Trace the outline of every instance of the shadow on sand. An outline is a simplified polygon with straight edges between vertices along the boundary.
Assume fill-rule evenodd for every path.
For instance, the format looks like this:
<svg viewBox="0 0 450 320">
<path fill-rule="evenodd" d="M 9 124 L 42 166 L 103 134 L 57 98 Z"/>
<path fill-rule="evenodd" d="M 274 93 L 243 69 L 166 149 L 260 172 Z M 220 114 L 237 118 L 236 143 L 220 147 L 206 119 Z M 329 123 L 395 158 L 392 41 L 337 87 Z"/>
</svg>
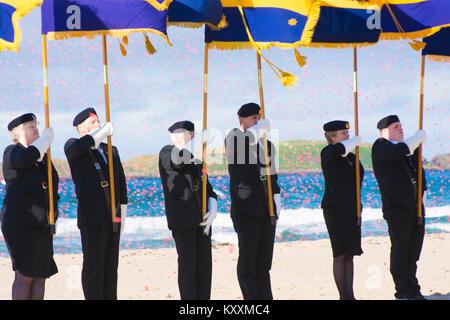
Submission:
<svg viewBox="0 0 450 320">
<path fill-rule="evenodd" d="M 431 300 L 450 300 L 450 292 L 449 292 L 445 294 L 437 293 L 435 293 L 431 295 L 425 296 L 426 299 Z"/>
</svg>

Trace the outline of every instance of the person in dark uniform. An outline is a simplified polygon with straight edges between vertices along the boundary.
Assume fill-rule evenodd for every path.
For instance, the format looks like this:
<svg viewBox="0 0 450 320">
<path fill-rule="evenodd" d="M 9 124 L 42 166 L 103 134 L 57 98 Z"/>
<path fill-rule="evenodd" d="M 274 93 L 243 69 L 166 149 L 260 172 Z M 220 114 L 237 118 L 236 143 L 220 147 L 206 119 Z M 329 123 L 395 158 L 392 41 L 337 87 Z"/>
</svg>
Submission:
<svg viewBox="0 0 450 320">
<path fill-rule="evenodd" d="M 78 201 L 78 211 L 77 224 L 80 229 L 83 254 L 82 285 L 85 298 L 89 300 L 113 300 L 117 299 L 117 275 L 120 235 L 120 231 L 114 231 L 111 210 L 111 204 L 108 163 L 108 149 L 107 144 L 101 142 L 107 137 L 113 135 L 113 126 L 109 122 L 101 126 L 95 110 L 91 108 L 87 108 L 79 113 L 74 119 L 73 123 L 81 137 L 79 139 L 71 138 L 66 142 L 64 149 L 70 168 Z M 128 199 L 125 175 L 117 148 L 113 146 L 112 151 L 116 206 L 117 211 L 116 215 L 117 221 L 123 223 L 126 215 Z"/>
<path fill-rule="evenodd" d="M 383 217 L 387 221 L 389 234 L 391 242 L 390 269 L 395 285 L 397 299 L 423 299 L 416 276 L 417 266 L 421 251 L 424 237 L 424 223 L 419 224 L 417 217 L 417 190 L 418 146 L 425 141 L 426 135 L 423 130 L 419 130 L 412 136 L 404 140 L 402 126 L 397 115 L 389 115 L 378 122 L 377 127 L 380 131 L 380 138 L 375 141 L 372 147 L 372 160 L 374 172 L 381 193 Z M 426 182 L 424 173 L 422 177 L 424 193 L 426 189 Z M 424 207 L 422 204 L 422 211 L 425 215 Z"/>
<path fill-rule="evenodd" d="M 159 169 L 165 200 L 166 215 L 168 226 L 172 233 L 175 243 L 178 256 L 178 283 L 181 300 L 209 300 L 211 292 L 212 270 L 211 237 L 211 225 L 217 214 L 217 196 L 208 180 L 207 183 L 207 210 L 203 222 L 202 215 L 202 162 L 200 161 L 202 136 L 195 136 L 194 125 L 191 121 L 178 121 L 168 128 L 173 144 L 164 146 L 159 153 Z"/>
<path fill-rule="evenodd" d="M 3 159 L 3 172 L 6 183 L 6 192 L 1 213 L 1 227 L 7 247 L 9 251 L 15 276 L 12 289 L 12 299 L 29 300 L 40 300 L 44 298 L 45 286 L 45 280 L 58 272 L 53 256 L 53 240 L 48 221 L 48 209 L 49 205 L 47 163 L 46 153 L 55 136 L 51 127 L 43 131 L 41 137 L 37 127 L 36 116 L 29 112 L 9 122 L 8 129 L 12 136 L 14 144 L 7 147 L 4 152 Z M 53 195 L 55 222 L 58 215 L 58 189 L 59 177 L 52 164 Z"/>
<path fill-rule="evenodd" d="M 266 119 L 260 119 L 260 107 L 255 103 L 249 103 L 240 107 L 237 113 L 239 118 L 240 128 L 236 128 L 230 131 L 225 140 L 225 144 L 230 183 L 231 208 L 230 213 L 234 228 L 238 236 L 239 248 L 239 256 L 237 266 L 237 274 L 240 287 L 245 300 L 273 300 L 271 287 L 270 274 L 272 263 L 276 223 L 270 217 L 269 209 L 267 183 L 263 137 L 270 129 L 270 122 Z M 275 162 L 276 151 L 272 143 L 268 140 L 268 147 L 269 161 L 273 199 L 272 198 L 275 217 L 279 218 L 281 206 L 280 191 L 277 181 Z"/>
<path fill-rule="evenodd" d="M 323 127 L 328 144 L 321 152 L 321 163 L 325 184 L 325 190 L 321 205 L 331 244 L 333 256 L 333 273 L 335 281 L 341 300 L 354 300 L 353 285 L 353 276 L 354 272 L 353 257 L 362 254 L 361 243 L 361 229 L 358 224 L 356 190 L 356 161 L 355 154 L 350 151 L 361 144 L 361 139 L 358 135 L 350 139 L 348 131 L 350 127 L 347 121 L 336 120 L 326 123 Z M 364 176 L 364 169 L 360 161 L 360 185 Z"/>
</svg>

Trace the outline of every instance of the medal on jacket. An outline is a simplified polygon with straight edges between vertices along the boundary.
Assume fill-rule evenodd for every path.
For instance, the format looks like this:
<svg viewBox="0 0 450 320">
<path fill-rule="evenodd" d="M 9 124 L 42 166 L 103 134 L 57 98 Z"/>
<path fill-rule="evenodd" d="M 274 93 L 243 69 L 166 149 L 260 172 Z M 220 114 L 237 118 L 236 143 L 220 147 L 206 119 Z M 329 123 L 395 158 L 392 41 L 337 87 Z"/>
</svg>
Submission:
<svg viewBox="0 0 450 320">
<path fill-rule="evenodd" d="M 97 162 L 95 162 L 94 165 L 96 169 L 97 170 L 101 170 L 101 167 L 99 163 Z"/>
</svg>

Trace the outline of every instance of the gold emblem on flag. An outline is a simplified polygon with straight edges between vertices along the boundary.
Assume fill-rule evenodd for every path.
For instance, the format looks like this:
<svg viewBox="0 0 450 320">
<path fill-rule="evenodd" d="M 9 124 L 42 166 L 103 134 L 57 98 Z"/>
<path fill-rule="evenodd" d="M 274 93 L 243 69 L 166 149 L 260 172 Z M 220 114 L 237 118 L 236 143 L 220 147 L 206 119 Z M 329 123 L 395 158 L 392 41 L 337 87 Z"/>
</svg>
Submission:
<svg viewBox="0 0 450 320">
<path fill-rule="evenodd" d="M 288 20 L 288 24 L 291 26 L 293 26 L 297 25 L 297 20 L 295 18 L 291 18 L 293 19 Z"/>
</svg>

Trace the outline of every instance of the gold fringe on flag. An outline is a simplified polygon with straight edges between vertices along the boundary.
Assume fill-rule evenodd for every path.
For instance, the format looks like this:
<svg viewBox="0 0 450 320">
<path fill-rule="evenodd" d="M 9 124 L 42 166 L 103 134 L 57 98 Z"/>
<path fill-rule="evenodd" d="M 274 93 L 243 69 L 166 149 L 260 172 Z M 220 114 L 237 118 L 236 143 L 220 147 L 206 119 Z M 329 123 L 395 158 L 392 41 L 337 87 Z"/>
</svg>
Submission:
<svg viewBox="0 0 450 320">
<path fill-rule="evenodd" d="M 445 62 L 450 63 L 450 56 L 434 55 L 426 55 L 427 58 L 434 61 L 439 62 Z"/>
<path fill-rule="evenodd" d="M 304 67 L 302 66 L 306 65 L 306 58 L 307 58 L 306 56 L 302 56 L 297 50 L 298 49 L 294 49 L 295 56 L 296 60 L 300 67 Z"/>
<path fill-rule="evenodd" d="M 147 2 L 151 5 L 156 9 L 160 11 L 163 11 L 168 9 L 170 4 L 173 0 L 165 0 L 161 3 L 160 3 L 156 0 L 144 0 Z"/>
<path fill-rule="evenodd" d="M 143 32 L 145 40 L 145 44 L 147 51 L 150 55 L 154 55 L 152 54 L 156 53 L 156 50 L 150 41 L 148 36 L 145 32 L 144 34 Z"/>
</svg>

